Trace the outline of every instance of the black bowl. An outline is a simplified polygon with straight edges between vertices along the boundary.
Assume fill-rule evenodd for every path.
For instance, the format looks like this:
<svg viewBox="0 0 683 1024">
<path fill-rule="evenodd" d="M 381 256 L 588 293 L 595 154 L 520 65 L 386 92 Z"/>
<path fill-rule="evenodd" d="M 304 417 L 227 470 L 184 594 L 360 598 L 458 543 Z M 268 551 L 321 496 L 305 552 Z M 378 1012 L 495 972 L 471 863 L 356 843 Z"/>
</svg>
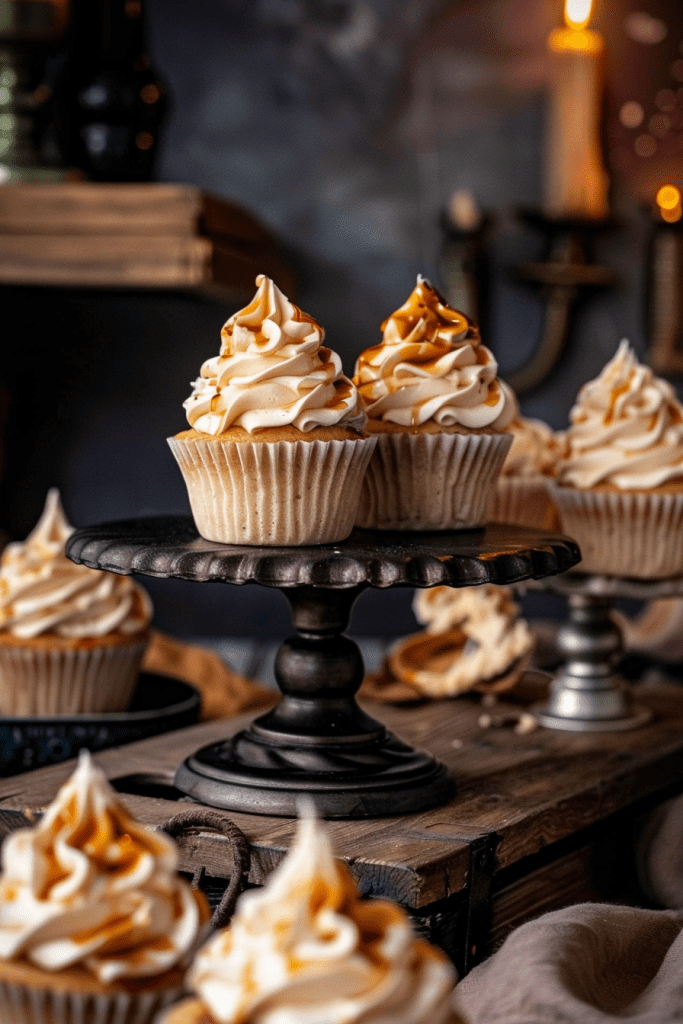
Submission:
<svg viewBox="0 0 683 1024">
<path fill-rule="evenodd" d="M 0 719 L 0 776 L 6 777 L 75 757 L 81 748 L 97 751 L 121 745 L 194 724 L 198 720 L 201 702 L 199 693 L 187 683 L 169 677 L 141 672 L 129 709 L 125 712 L 69 715 L 49 717 L 9 717 Z"/>
</svg>

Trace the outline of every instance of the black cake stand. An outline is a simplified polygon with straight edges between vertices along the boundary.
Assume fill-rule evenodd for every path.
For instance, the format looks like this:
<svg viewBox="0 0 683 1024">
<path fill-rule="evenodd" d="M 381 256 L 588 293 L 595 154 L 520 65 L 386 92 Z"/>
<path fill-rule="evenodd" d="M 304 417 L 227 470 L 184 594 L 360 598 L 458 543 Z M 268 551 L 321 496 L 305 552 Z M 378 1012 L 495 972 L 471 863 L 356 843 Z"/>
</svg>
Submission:
<svg viewBox="0 0 683 1024">
<path fill-rule="evenodd" d="M 292 817 L 302 794 L 309 794 L 321 816 L 359 818 L 418 811 L 445 802 L 455 787 L 445 768 L 429 754 L 410 748 L 363 711 L 354 699 L 365 674 L 359 647 L 344 634 L 354 602 L 365 588 L 454 586 L 459 587 L 488 583 L 505 584 L 562 573 L 581 559 L 577 544 L 564 536 L 496 523 L 474 531 L 415 533 L 354 530 L 350 538 L 338 544 L 292 548 L 228 546 L 201 539 L 190 517 L 160 517 L 104 524 L 76 530 L 67 544 L 67 555 L 77 563 L 122 574 L 140 573 L 158 577 L 237 584 L 256 583 L 282 590 L 289 602 L 296 634 L 280 645 L 274 671 L 283 696 L 277 706 L 233 737 L 200 749 L 178 769 L 175 786 L 199 802 L 224 809 Z"/>
</svg>

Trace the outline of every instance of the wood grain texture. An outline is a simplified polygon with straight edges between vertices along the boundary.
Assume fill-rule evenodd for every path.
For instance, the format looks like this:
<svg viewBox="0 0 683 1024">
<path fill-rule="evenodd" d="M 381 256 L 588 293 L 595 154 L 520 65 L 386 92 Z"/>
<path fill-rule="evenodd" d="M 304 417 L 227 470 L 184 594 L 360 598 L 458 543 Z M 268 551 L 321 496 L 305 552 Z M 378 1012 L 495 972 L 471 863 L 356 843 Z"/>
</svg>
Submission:
<svg viewBox="0 0 683 1024">
<path fill-rule="evenodd" d="M 295 294 L 295 277 L 275 238 L 250 213 L 227 201 L 207 194 L 195 186 L 169 183 L 114 183 L 66 182 L 4 185 L 0 191 L 0 283 L 51 286 L 129 288 L 175 288 L 196 290 L 235 302 L 249 301 L 253 293 L 256 274 L 267 273 L 289 294 Z"/>
<path fill-rule="evenodd" d="M 679 688 L 655 687 L 642 691 L 639 699 L 653 709 L 656 718 L 648 725 L 634 732 L 584 735 L 541 730 L 519 737 L 507 728 L 482 730 L 478 724 L 481 706 L 473 697 L 406 708 L 382 707 L 381 716 L 389 728 L 414 745 L 428 749 L 450 767 L 458 786 L 458 793 L 443 807 L 402 817 L 327 823 L 338 855 L 348 862 L 364 893 L 384 894 L 411 908 L 420 908 L 467 888 L 471 841 L 491 833 L 497 834 L 496 871 L 501 870 L 642 800 L 683 785 L 683 704 Z M 140 774 L 170 786 L 177 763 L 200 746 L 225 737 L 248 723 L 250 715 L 209 723 L 98 754 L 96 760 L 113 780 Z M 293 820 L 228 813 L 254 844 L 250 881 L 260 885 L 290 846 L 295 826 Z M 72 761 L 0 782 L 0 809 L 36 810 L 46 806 L 73 769 Z M 230 855 L 220 837 L 200 834 L 182 841 L 182 867 L 189 871 L 203 863 L 210 875 L 228 876 Z M 125 803 L 142 820 L 156 827 L 187 804 L 157 796 L 124 795 Z M 501 710 L 514 710 L 515 705 L 501 702 Z M 367 704 L 367 710 L 376 715 L 379 708 Z"/>
</svg>

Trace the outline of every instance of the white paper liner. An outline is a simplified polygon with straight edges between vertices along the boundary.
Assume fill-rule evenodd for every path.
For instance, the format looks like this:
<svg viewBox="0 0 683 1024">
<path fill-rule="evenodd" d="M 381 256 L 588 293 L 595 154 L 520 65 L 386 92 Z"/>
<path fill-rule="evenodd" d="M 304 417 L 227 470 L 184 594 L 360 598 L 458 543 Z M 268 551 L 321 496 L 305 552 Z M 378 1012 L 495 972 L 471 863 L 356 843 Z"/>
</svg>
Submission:
<svg viewBox="0 0 683 1024">
<path fill-rule="evenodd" d="M 347 538 L 354 525 L 363 477 L 375 444 L 375 438 L 324 441 L 320 440 L 237 443 L 231 441 L 169 438 L 168 442 L 183 474 L 196 526 L 201 536 L 208 540 L 231 544 L 295 546 L 336 542 Z"/>
<path fill-rule="evenodd" d="M 421 530 L 458 529 L 482 526 L 487 522 L 492 493 L 512 440 L 511 434 L 407 433 L 377 433 L 378 443 L 369 464 L 362 490 L 357 524 L 364 528 Z"/>
<path fill-rule="evenodd" d="M 12 645 L 10 641 L 0 643 L 0 714 L 8 716 L 45 716 L 122 711 L 128 707 L 148 640 L 144 638 L 135 642 L 69 649 L 49 648 L 41 646 L 31 647 L 22 644 Z"/>
<path fill-rule="evenodd" d="M 151 990 L 132 994 L 123 992 L 101 993 L 89 993 L 74 991 L 53 991 L 47 988 L 35 988 L 0 979 L 0 1021 L 4 1024 L 151 1024 L 160 1012 L 180 997 L 180 990 L 174 989 Z"/>
<path fill-rule="evenodd" d="M 560 530 L 560 519 L 559 514 L 549 494 L 547 478 L 540 475 L 533 477 L 518 477 L 502 475 L 497 481 L 490 512 L 490 521 L 550 530 Z"/>
<path fill-rule="evenodd" d="M 641 578 L 665 578 L 683 573 L 683 493 L 595 491 L 551 485 L 551 494 L 560 512 L 563 532 L 578 542 L 583 558 L 576 570 L 580 572 Z"/>
</svg>

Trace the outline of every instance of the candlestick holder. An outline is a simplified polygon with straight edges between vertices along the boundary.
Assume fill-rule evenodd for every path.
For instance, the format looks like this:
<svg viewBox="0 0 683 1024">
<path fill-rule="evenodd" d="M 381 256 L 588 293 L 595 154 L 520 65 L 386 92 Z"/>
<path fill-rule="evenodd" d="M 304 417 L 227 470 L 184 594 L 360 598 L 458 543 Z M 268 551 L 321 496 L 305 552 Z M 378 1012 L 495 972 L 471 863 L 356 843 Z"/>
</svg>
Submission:
<svg viewBox="0 0 683 1024">
<path fill-rule="evenodd" d="M 683 220 L 673 223 L 661 222 L 655 225 L 650 242 L 647 264 L 646 314 L 647 328 L 646 336 L 649 340 L 648 360 L 656 372 L 672 375 L 683 375 L 683 352 L 680 347 L 683 342 Z"/>
<path fill-rule="evenodd" d="M 489 338 L 490 318 L 490 261 L 486 246 L 488 234 L 492 224 L 490 217 L 482 215 L 471 229 L 457 226 L 444 210 L 441 217 L 442 242 L 438 268 L 440 286 L 449 304 L 454 308 L 462 310 L 479 324 L 483 339 Z"/>
<path fill-rule="evenodd" d="M 552 681 L 548 703 L 533 708 L 540 723 L 549 728 L 581 732 L 621 731 L 639 727 L 650 719 L 651 713 L 634 702 L 630 687 L 617 673 L 616 668 L 624 650 L 621 629 L 611 613 L 616 598 L 651 600 L 662 597 L 683 596 L 683 577 L 655 580 L 642 580 L 575 573 L 552 579 L 536 586 L 566 596 L 569 607 L 568 621 L 559 629 L 557 645 L 565 660 Z"/>
<path fill-rule="evenodd" d="M 578 305 L 596 291 L 615 285 L 617 278 L 611 270 L 594 262 L 594 248 L 597 237 L 617 226 L 612 219 L 551 218 L 539 211 L 522 210 L 519 215 L 525 222 L 542 233 L 545 241 L 544 252 L 541 260 L 521 264 L 514 269 L 514 278 L 541 291 L 545 302 L 544 322 L 539 340 L 527 362 L 520 367 L 506 374 L 506 379 L 516 393 L 521 394 L 533 390 L 552 372 L 568 342 L 573 318 Z"/>
</svg>

